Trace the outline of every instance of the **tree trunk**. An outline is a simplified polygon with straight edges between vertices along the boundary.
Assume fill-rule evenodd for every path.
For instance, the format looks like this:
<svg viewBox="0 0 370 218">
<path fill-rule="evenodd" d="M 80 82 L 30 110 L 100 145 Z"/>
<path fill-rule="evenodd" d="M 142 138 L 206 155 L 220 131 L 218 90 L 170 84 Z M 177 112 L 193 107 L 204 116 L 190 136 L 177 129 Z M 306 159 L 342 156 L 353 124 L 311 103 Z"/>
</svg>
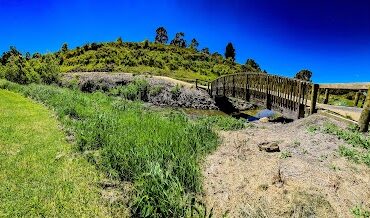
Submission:
<svg viewBox="0 0 370 218">
<path fill-rule="evenodd" d="M 359 122 L 360 131 L 363 132 L 367 132 L 369 127 L 370 115 L 370 89 L 369 89 L 367 94 L 366 99 L 364 103 L 363 110 L 360 117 Z"/>
</svg>

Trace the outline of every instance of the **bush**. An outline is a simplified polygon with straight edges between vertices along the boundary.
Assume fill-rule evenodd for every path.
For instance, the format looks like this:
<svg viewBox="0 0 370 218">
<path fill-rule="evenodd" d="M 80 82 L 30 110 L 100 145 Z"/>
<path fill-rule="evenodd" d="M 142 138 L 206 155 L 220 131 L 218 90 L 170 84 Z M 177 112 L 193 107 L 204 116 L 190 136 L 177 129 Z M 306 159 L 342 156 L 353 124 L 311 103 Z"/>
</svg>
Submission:
<svg viewBox="0 0 370 218">
<path fill-rule="evenodd" d="M 146 80 L 142 79 L 137 79 L 127 85 L 123 86 L 117 87 L 111 90 L 110 93 L 117 96 L 121 96 L 129 100 L 138 100 L 147 101 L 148 97 L 148 90 L 149 84 Z"/>
<path fill-rule="evenodd" d="M 40 76 L 31 66 L 29 62 L 25 61 L 20 57 L 16 57 L 12 56 L 9 61 L 5 66 L 4 69 L 3 74 L 5 74 L 5 78 L 10 81 L 22 84 L 38 83 L 41 81 Z"/>
<path fill-rule="evenodd" d="M 180 96 L 181 92 L 181 86 L 178 84 L 175 85 L 175 86 L 171 88 L 170 92 L 171 92 L 173 98 L 176 99 Z"/>
</svg>

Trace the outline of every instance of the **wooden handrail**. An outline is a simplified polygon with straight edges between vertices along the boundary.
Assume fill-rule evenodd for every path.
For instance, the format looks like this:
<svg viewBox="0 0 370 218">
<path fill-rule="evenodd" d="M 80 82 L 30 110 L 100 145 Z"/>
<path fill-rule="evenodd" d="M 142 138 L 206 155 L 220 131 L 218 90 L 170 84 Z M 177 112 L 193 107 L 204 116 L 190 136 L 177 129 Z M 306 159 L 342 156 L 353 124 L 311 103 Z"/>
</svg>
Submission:
<svg viewBox="0 0 370 218">
<path fill-rule="evenodd" d="M 335 83 L 333 84 L 319 84 L 319 88 L 322 89 L 338 89 L 355 90 L 368 90 L 370 85 L 370 83 Z"/>
</svg>

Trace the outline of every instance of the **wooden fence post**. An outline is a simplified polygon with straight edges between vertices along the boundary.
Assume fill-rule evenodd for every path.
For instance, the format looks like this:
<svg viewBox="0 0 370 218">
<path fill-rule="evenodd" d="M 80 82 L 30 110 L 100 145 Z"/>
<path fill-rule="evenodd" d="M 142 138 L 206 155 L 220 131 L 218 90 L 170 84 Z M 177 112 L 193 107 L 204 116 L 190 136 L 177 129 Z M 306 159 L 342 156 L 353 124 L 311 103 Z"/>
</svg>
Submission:
<svg viewBox="0 0 370 218">
<path fill-rule="evenodd" d="M 316 111 L 316 106 L 317 98 L 318 94 L 319 86 L 318 84 L 312 84 L 311 98 L 310 113 L 311 115 L 315 113 Z"/>
<path fill-rule="evenodd" d="M 325 97 L 323 103 L 324 104 L 328 104 L 329 94 L 329 89 L 325 89 Z"/>
<path fill-rule="evenodd" d="M 196 89 L 198 89 L 198 80 L 197 78 L 195 82 L 196 84 Z"/>
<path fill-rule="evenodd" d="M 357 107 L 358 105 L 361 92 L 360 90 L 356 93 L 355 97 L 355 101 L 354 106 Z"/>
<path fill-rule="evenodd" d="M 358 123 L 359 123 L 360 131 L 363 132 L 367 132 L 369 127 L 370 115 L 370 87 L 369 89 L 366 98 L 365 102 L 364 103 L 363 109 Z"/>
</svg>

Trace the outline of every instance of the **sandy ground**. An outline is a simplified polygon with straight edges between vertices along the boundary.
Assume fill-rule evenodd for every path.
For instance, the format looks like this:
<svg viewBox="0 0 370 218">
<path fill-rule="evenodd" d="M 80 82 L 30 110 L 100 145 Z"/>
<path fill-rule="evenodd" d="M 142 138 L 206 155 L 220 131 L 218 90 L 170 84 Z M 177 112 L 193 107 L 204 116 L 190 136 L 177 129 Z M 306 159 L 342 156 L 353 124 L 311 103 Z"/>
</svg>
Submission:
<svg viewBox="0 0 370 218">
<path fill-rule="evenodd" d="M 314 115 L 288 124 L 257 123 L 255 128 L 250 128 L 239 131 L 219 132 L 224 142 L 214 153 L 207 157 L 203 167 L 204 183 L 204 197 L 207 207 L 214 208 L 214 217 L 221 217 L 225 215 L 229 217 L 352 217 L 351 209 L 356 206 L 362 206 L 370 210 L 370 167 L 353 163 L 338 155 L 338 146 L 346 143 L 333 136 L 321 133 L 311 133 L 307 131 L 307 127 L 312 124 L 321 124 L 330 119 L 319 115 Z M 270 153 L 259 150 L 257 144 L 264 142 L 275 142 L 279 144 L 280 152 Z M 344 124 L 331 120 L 338 125 L 343 126 Z"/>
</svg>

